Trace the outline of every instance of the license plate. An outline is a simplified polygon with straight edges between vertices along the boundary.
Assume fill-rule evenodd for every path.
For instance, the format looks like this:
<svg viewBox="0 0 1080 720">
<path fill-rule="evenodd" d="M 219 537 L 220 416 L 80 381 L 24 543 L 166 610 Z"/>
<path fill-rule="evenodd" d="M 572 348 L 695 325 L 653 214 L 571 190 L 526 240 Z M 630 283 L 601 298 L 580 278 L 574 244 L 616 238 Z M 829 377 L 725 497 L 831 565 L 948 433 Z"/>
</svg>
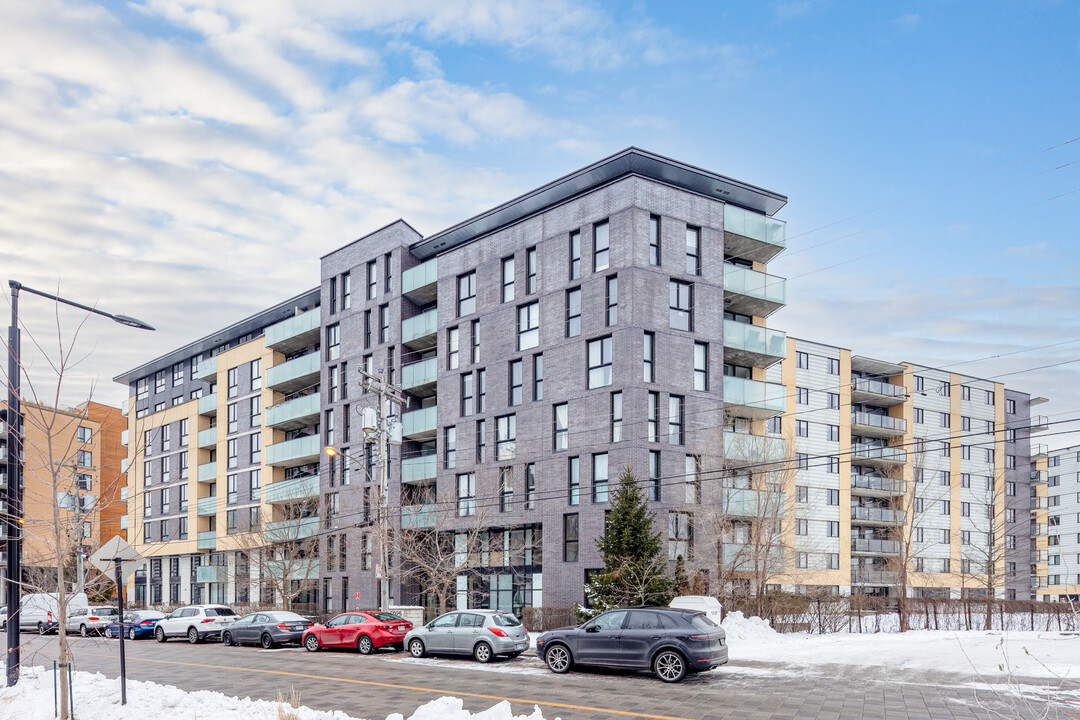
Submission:
<svg viewBox="0 0 1080 720">
<path fill-rule="evenodd" d="M 398 632 L 404 632 L 406 628 L 404 627 L 406 626 L 398 626 L 397 629 Z"/>
</svg>

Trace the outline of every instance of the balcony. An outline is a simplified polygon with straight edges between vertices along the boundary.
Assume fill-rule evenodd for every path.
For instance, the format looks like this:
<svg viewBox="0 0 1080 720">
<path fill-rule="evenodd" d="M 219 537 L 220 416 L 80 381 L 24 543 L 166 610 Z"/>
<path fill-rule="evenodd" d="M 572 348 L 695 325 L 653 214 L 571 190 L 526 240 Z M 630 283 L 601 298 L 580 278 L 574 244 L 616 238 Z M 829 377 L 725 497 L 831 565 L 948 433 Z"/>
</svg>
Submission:
<svg viewBox="0 0 1080 720">
<path fill-rule="evenodd" d="M 786 494 L 781 492 L 752 490 L 748 489 L 725 489 L 720 499 L 721 512 L 730 517 L 743 517 L 763 519 L 773 519 L 782 518 L 786 511 Z"/>
<path fill-rule="evenodd" d="M 121 458 L 121 473 L 127 473 L 130 462 L 129 458 Z"/>
<path fill-rule="evenodd" d="M 270 504 L 290 504 L 319 497 L 319 475 L 308 475 L 271 483 L 265 487 L 265 501 Z"/>
<path fill-rule="evenodd" d="M 288 578 L 292 580 L 314 580 L 318 578 L 318 562 L 313 558 L 301 558 L 295 557 L 287 561 L 271 560 L 266 563 L 267 574 L 272 577 L 281 577 L 284 573 L 288 573 Z"/>
<path fill-rule="evenodd" d="M 905 419 L 857 411 L 852 413 L 852 433 L 866 437 L 887 438 L 902 436 L 906 431 L 906 423 Z"/>
<path fill-rule="evenodd" d="M 8 426 L 6 422 L 0 421 L 0 440 L 7 440 L 8 434 Z"/>
<path fill-rule="evenodd" d="M 409 365 L 405 365 L 402 369 L 402 389 L 417 397 L 426 397 L 436 394 L 438 367 L 438 358 L 432 357 Z"/>
<path fill-rule="evenodd" d="M 401 462 L 401 482 L 407 484 L 425 484 L 436 478 L 437 470 L 437 456 L 432 454 L 423 456 L 406 458 Z"/>
<path fill-rule="evenodd" d="M 217 355 L 203 360 L 198 364 L 194 378 L 211 382 L 215 382 L 217 377 Z"/>
<path fill-rule="evenodd" d="M 405 412 L 402 417 L 402 434 L 404 438 L 419 441 L 433 440 L 436 435 L 437 407 L 431 407 Z"/>
<path fill-rule="evenodd" d="M 1029 527 L 1029 536 L 1032 538 L 1036 538 L 1047 537 L 1048 533 L 1048 523 L 1032 523 Z"/>
<path fill-rule="evenodd" d="M 128 516 L 129 515 L 125 514 L 120 517 L 120 529 L 128 529 Z"/>
<path fill-rule="evenodd" d="M 782 278 L 756 271 L 746 267 L 725 263 L 724 268 L 724 301 L 726 310 L 755 316 L 766 317 L 784 306 L 786 302 L 786 281 Z"/>
<path fill-rule="evenodd" d="M 202 463 L 198 466 L 197 477 L 198 482 L 215 482 L 217 478 L 217 473 L 216 462 Z"/>
<path fill-rule="evenodd" d="M 285 543 L 307 538 L 317 534 L 320 528 L 320 519 L 317 515 L 303 518 L 267 523 L 265 527 L 265 534 L 267 541 L 274 543 Z"/>
<path fill-rule="evenodd" d="M 851 550 L 852 554 L 869 555 L 899 554 L 901 550 L 901 544 L 899 541 L 882 539 L 873 539 L 853 538 L 851 541 Z"/>
<path fill-rule="evenodd" d="M 321 315 L 319 310 L 310 310 L 265 328 L 265 343 L 267 347 L 287 355 L 297 352 L 305 348 L 319 343 L 321 327 Z"/>
<path fill-rule="evenodd" d="M 904 480 L 867 475 L 853 474 L 851 478 L 851 491 L 853 495 L 876 497 L 890 497 L 906 494 L 906 484 Z"/>
<path fill-rule="evenodd" d="M 1040 433 L 1046 431 L 1049 427 L 1047 416 L 1043 415 L 1035 415 L 1030 417 L 1029 430 L 1030 434 Z"/>
<path fill-rule="evenodd" d="M 201 565 L 196 568 L 196 583 L 222 583 L 227 581 L 227 567 L 218 565 Z M 203 533 L 200 533 L 200 543 Z"/>
<path fill-rule="evenodd" d="M 783 438 L 770 436 L 761 436 L 725 431 L 724 436 L 724 457 L 726 466 L 731 467 L 746 464 L 775 463 L 781 462 L 787 458 L 787 449 L 786 442 Z"/>
<path fill-rule="evenodd" d="M 1048 498 L 1044 497 L 1031 497 L 1029 501 L 1029 509 L 1034 510 L 1043 510 L 1048 509 Z"/>
<path fill-rule="evenodd" d="M 886 469 L 907 463 L 907 452 L 901 448 L 878 446 L 862 443 L 853 443 L 851 449 L 851 463 Z"/>
<path fill-rule="evenodd" d="M 726 362 L 738 365 L 764 368 L 786 358 L 786 336 L 783 332 L 745 323 L 726 320 L 723 325 L 724 358 Z"/>
<path fill-rule="evenodd" d="M 402 343 L 413 350 L 426 350 L 435 347 L 437 338 L 437 308 L 432 308 L 416 316 L 407 319 L 402 322 Z"/>
<path fill-rule="evenodd" d="M 401 527 L 403 530 L 410 529 L 412 530 L 430 528 L 434 528 L 436 518 L 435 505 L 429 504 L 422 505 L 405 506 L 401 508 Z"/>
<path fill-rule="evenodd" d="M 313 352 L 292 359 L 267 369 L 265 377 L 267 387 L 278 392 L 289 394 L 317 384 L 320 380 L 320 356 L 318 352 Z"/>
<path fill-rule="evenodd" d="M 721 564 L 726 571 L 735 572 L 753 572 L 757 570 L 766 569 L 771 572 L 784 572 L 785 564 L 783 548 L 756 546 L 751 544 L 721 543 Z"/>
<path fill-rule="evenodd" d="M 784 412 L 787 402 L 787 388 L 779 383 L 762 382 L 733 376 L 723 376 L 723 401 L 728 411 L 734 416 L 758 419 L 765 419 Z"/>
<path fill-rule="evenodd" d="M 1036 486 L 1043 485 L 1048 483 L 1048 471 L 1030 471 L 1030 481 L 1032 486 Z"/>
<path fill-rule="evenodd" d="M 319 393 L 313 393 L 270 406 L 265 410 L 264 425 L 286 431 L 317 424 L 319 419 L 321 397 Z"/>
<path fill-rule="evenodd" d="M 437 258 L 433 258 L 402 273 L 402 294 L 418 305 L 424 305 L 433 302 L 437 299 L 437 291 L 438 275 Z"/>
<path fill-rule="evenodd" d="M 201 517 L 206 516 L 215 516 L 217 509 L 217 502 L 218 498 L 214 496 L 209 497 L 199 498 L 197 504 L 197 515 Z"/>
<path fill-rule="evenodd" d="M 306 436 L 268 445 L 264 454 L 264 464 L 279 467 L 293 467 L 319 461 L 322 453 L 322 448 L 320 434 Z"/>
<path fill-rule="evenodd" d="M 206 416 L 216 416 L 218 407 L 217 404 L 218 397 L 217 393 L 213 393 L 203 396 L 198 399 L 198 414 Z"/>
<path fill-rule="evenodd" d="M 210 531 L 208 532 L 199 532 L 197 535 L 197 549 L 202 550 L 216 550 L 216 531 Z"/>
<path fill-rule="evenodd" d="M 866 525 L 889 526 L 904 523 L 904 511 L 888 508 L 874 507 L 851 506 L 851 522 Z"/>
<path fill-rule="evenodd" d="M 851 585 L 889 585 L 894 584 L 897 580 L 897 574 L 893 571 L 872 569 L 852 568 L 851 573 Z"/>
<path fill-rule="evenodd" d="M 217 427 L 215 426 L 199 432 L 197 437 L 198 447 L 201 449 L 212 449 L 216 448 L 217 440 Z"/>
<path fill-rule="evenodd" d="M 724 215 L 724 249 L 726 253 L 743 259 L 759 262 L 767 262 L 786 248 L 786 223 L 727 203 Z"/>
<path fill-rule="evenodd" d="M 864 378 L 855 378 L 852 383 L 852 403 L 864 403 L 878 406 L 889 407 L 903 403 L 907 398 L 907 391 L 905 387 L 886 382 Z"/>
<path fill-rule="evenodd" d="M 127 448 L 129 439 L 129 431 L 125 429 L 121 433 L 121 445 Z"/>
</svg>

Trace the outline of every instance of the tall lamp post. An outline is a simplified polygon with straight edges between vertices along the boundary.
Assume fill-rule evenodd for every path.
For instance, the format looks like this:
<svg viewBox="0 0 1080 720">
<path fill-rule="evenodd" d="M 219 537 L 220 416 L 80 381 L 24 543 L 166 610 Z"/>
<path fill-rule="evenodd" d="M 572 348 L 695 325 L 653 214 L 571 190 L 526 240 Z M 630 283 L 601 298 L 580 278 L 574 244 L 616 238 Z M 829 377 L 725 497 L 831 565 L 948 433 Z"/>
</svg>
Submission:
<svg viewBox="0 0 1080 720">
<path fill-rule="evenodd" d="M 153 326 L 126 315 L 108 313 L 98 309 L 25 286 L 15 280 L 8 280 L 11 291 L 11 321 L 8 333 L 8 404 L 6 414 L 8 427 L 7 484 L 4 496 L 6 512 L 4 517 L 7 533 L 6 597 L 7 601 L 6 635 L 7 639 L 6 672 L 8 688 L 18 683 L 20 660 L 20 632 L 18 615 L 21 586 L 22 545 L 21 538 L 22 516 L 22 456 L 23 434 L 20 399 L 21 355 L 18 310 L 19 292 L 23 291 L 94 314 L 106 317 L 126 326 L 153 331 Z M 64 590 L 58 587 L 58 594 Z"/>
</svg>

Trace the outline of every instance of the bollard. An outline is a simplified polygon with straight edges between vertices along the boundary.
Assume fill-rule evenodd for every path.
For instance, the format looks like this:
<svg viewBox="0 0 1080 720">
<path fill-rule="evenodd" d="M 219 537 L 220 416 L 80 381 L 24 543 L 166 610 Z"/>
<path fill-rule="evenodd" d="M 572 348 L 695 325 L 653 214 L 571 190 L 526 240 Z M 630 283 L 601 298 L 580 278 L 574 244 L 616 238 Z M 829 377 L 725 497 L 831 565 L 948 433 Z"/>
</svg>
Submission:
<svg viewBox="0 0 1080 720">
<path fill-rule="evenodd" d="M 55 660 L 53 663 L 54 697 L 54 719 L 58 714 L 58 684 L 57 663 Z"/>
</svg>

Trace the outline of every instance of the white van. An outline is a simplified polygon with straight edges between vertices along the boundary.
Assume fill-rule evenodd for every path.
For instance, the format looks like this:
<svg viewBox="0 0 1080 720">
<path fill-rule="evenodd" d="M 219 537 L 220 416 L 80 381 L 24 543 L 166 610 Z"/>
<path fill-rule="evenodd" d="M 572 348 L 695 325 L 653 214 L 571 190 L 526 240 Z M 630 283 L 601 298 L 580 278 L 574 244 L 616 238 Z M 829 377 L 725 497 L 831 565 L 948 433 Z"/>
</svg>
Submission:
<svg viewBox="0 0 1080 720">
<path fill-rule="evenodd" d="M 59 622 L 59 602 L 57 593 L 40 593 L 26 595 L 20 599 L 19 624 L 21 630 L 32 630 L 36 629 L 39 634 L 45 634 L 57 629 Z M 67 594 L 67 610 L 69 614 L 77 610 L 88 608 L 88 600 L 85 593 Z"/>
<path fill-rule="evenodd" d="M 677 609 L 694 610 L 702 612 L 717 625 L 721 625 L 722 615 L 722 605 L 715 597 L 709 596 L 692 595 L 690 596 L 680 596 L 673 599 L 669 606 Z"/>
</svg>

